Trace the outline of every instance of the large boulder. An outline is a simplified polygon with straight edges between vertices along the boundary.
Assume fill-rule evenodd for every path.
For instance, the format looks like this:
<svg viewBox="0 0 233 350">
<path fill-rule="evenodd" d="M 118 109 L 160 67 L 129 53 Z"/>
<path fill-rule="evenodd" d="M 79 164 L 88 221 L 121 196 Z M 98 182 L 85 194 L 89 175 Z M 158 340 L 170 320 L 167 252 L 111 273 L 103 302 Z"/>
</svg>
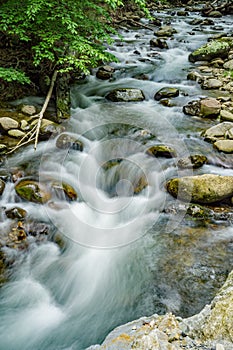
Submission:
<svg viewBox="0 0 233 350">
<path fill-rule="evenodd" d="M 228 37 L 224 37 L 216 40 L 213 40 L 202 46 L 193 52 L 189 55 L 189 60 L 190 62 L 203 61 L 210 61 L 215 58 L 221 57 L 222 58 L 226 58 L 228 55 L 228 53 L 233 46 L 233 38 Z"/>
<path fill-rule="evenodd" d="M 106 95 L 106 98 L 111 101 L 114 102 L 135 102 L 142 101 L 146 98 L 145 97 L 143 93 L 140 89 L 130 88 L 119 88 L 121 89 L 117 89 L 113 90 Z"/>
<path fill-rule="evenodd" d="M 225 176 L 210 174 L 205 174 L 203 175 L 189 176 L 178 178 L 174 178 L 168 181 L 166 184 L 167 191 L 174 197 L 184 201 L 189 201 L 202 204 L 214 203 L 233 196 L 233 176 Z"/>
</svg>

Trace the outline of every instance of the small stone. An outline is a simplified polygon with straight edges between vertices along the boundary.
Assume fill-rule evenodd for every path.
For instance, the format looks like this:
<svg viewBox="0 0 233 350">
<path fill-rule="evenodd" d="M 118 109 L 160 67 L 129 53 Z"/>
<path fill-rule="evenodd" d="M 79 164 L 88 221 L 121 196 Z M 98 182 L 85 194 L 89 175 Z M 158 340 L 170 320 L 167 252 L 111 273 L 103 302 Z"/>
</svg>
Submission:
<svg viewBox="0 0 233 350">
<path fill-rule="evenodd" d="M 59 199 L 66 199 L 70 201 L 72 201 L 77 200 L 78 196 L 76 192 L 72 186 L 68 184 L 63 182 L 61 183 L 57 181 L 54 181 L 51 186 L 54 191 Z"/>
<path fill-rule="evenodd" d="M 27 121 L 25 120 L 21 120 L 20 125 L 21 130 L 25 131 L 26 130 L 29 128 L 29 125 Z"/>
<path fill-rule="evenodd" d="M 35 106 L 29 105 L 23 105 L 21 109 L 21 112 L 26 115 L 32 116 L 32 115 L 36 114 L 37 111 L 36 110 Z"/>
<path fill-rule="evenodd" d="M 165 40 L 161 38 L 156 38 L 158 39 L 152 38 L 150 41 L 150 46 L 155 47 L 157 47 L 163 49 L 168 49 L 168 45 L 166 41 L 167 40 Z"/>
<path fill-rule="evenodd" d="M 183 106 L 183 112 L 188 115 L 195 116 L 199 116 L 200 112 L 200 101 L 190 101 L 187 105 Z"/>
<path fill-rule="evenodd" d="M 212 11 L 207 15 L 210 17 L 218 18 L 222 17 L 222 13 L 219 11 Z"/>
<path fill-rule="evenodd" d="M 203 135 L 204 136 L 206 141 L 214 142 L 218 140 L 219 139 L 224 139 L 227 132 L 233 127 L 233 123 L 231 122 L 222 122 L 206 130 Z"/>
<path fill-rule="evenodd" d="M 221 110 L 220 113 L 220 119 L 225 121 L 229 121 L 233 122 L 233 113 L 232 113 L 229 111 L 225 110 Z"/>
<path fill-rule="evenodd" d="M 19 207 L 15 207 L 10 209 L 5 210 L 5 213 L 8 218 L 13 219 L 21 219 L 25 218 L 25 217 L 27 214 L 26 210 L 23 209 Z"/>
<path fill-rule="evenodd" d="M 214 143 L 215 148 L 216 148 L 219 150 L 217 151 L 221 151 L 225 153 L 233 153 L 233 140 L 219 140 Z"/>
<path fill-rule="evenodd" d="M 173 35 L 175 33 L 177 33 L 176 29 L 172 28 L 174 27 L 168 26 L 163 26 L 159 31 L 155 32 L 155 35 L 161 37 L 169 37 Z"/>
<path fill-rule="evenodd" d="M 12 129 L 8 131 L 8 135 L 15 138 L 21 138 L 25 136 L 25 132 L 22 131 L 18 129 Z"/>
<path fill-rule="evenodd" d="M 11 118 L 7 117 L 1 117 L 0 120 L 0 124 L 1 128 L 5 131 L 7 131 L 11 129 L 17 129 L 19 125 L 17 121 Z"/>
</svg>

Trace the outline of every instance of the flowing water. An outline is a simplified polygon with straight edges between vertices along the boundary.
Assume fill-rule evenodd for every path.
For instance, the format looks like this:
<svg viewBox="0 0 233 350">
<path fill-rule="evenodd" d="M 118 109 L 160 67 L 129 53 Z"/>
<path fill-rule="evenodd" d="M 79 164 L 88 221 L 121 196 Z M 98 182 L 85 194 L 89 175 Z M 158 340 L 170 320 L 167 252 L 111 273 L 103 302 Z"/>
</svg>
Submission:
<svg viewBox="0 0 233 350">
<path fill-rule="evenodd" d="M 59 210 L 50 205 L 22 203 L 33 220 L 53 223 L 56 232 L 62 236 L 66 246 L 61 249 L 53 242 L 36 243 L 33 239 L 27 252 L 6 251 L 16 260 L 11 279 L 1 290 L 0 301 L 0 350 L 50 350 L 69 349 L 80 350 L 102 341 L 108 332 L 118 325 L 144 315 L 171 311 L 182 316 L 189 316 L 199 311 L 213 296 L 233 266 L 232 226 L 223 222 L 183 220 L 183 215 L 165 214 L 163 210 L 171 199 L 164 190 L 164 182 L 173 176 L 182 175 L 193 175 L 191 170 L 180 172 L 177 168 L 175 159 L 149 157 L 145 152 L 148 147 L 156 143 L 164 143 L 175 148 L 179 157 L 201 152 L 209 157 L 210 163 L 194 173 L 210 173 L 233 175 L 231 157 L 219 154 L 200 138 L 200 132 L 214 122 L 183 115 L 182 106 L 191 100 L 210 93 L 201 90 L 198 84 L 185 80 L 190 66 L 188 55 L 193 49 L 206 42 L 207 38 L 218 32 L 214 26 L 205 26 L 195 31 L 195 35 L 190 34 L 195 28 L 189 24 L 191 17 L 177 17 L 168 12 L 160 12 L 154 16 L 161 18 L 164 24 L 170 23 L 178 30 L 173 39 L 168 41 L 169 50 L 152 50 L 148 44 L 154 33 L 148 29 L 132 30 L 121 29 L 125 43 L 116 38 L 116 43 L 108 49 L 118 57 L 119 62 L 112 65 L 117 69 L 111 82 L 97 79 L 94 74 L 72 88 L 72 116 L 66 125 L 67 130 L 85 144 L 83 152 L 56 149 L 55 139 L 39 144 L 37 154 L 29 147 L 11 157 L 7 166 L 25 166 L 29 175 L 39 173 L 40 179 L 51 178 L 67 182 L 74 187 L 79 196 L 79 201 L 67 203 L 61 202 Z M 112 103 L 105 99 L 106 92 L 122 87 L 141 88 L 146 101 L 134 103 Z M 154 100 L 154 93 L 164 86 L 178 87 L 181 92 L 173 107 L 166 107 Z M 7 183 L 1 202 L 2 207 L 12 208 L 19 201 L 14 192 L 12 183 Z M 232 17 L 225 17 L 217 21 L 226 33 L 231 29 Z M 145 177 L 149 185 L 138 194 L 134 194 L 134 187 Z M 10 225 L 10 220 L 1 222 L 1 230 L 6 231 Z M 142 73 L 148 75 L 148 80 L 135 79 Z M 198 17 L 198 13 L 191 13 L 192 18 Z"/>
</svg>

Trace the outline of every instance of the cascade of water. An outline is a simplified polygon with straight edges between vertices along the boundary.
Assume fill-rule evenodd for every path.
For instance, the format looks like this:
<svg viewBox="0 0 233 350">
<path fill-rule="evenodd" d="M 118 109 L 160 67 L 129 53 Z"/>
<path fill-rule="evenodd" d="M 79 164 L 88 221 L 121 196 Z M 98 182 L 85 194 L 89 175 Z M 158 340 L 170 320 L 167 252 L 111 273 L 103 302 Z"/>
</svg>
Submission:
<svg viewBox="0 0 233 350">
<path fill-rule="evenodd" d="M 115 65 L 117 81 L 100 81 L 92 75 L 85 83 L 75 86 L 72 91 L 72 115 L 66 131 L 84 143 L 84 152 L 57 149 L 55 140 L 39 144 L 35 165 L 39 170 L 40 179 L 51 178 L 69 183 L 78 192 L 78 201 L 67 203 L 58 210 L 48 205 L 39 206 L 28 202 L 25 207 L 31 217 L 51 221 L 67 243 L 63 252 L 53 243 L 38 245 L 32 243 L 29 250 L 21 257 L 12 280 L 2 288 L 0 300 L 0 349 L 9 350 L 48 350 L 71 349 L 80 350 L 103 339 L 107 332 L 118 324 L 148 313 L 180 310 L 182 299 L 178 291 L 170 286 L 169 281 L 160 280 L 157 262 L 166 252 L 171 240 L 178 237 L 180 229 L 170 234 L 169 227 L 175 229 L 183 218 L 168 223 L 162 212 L 167 199 L 163 186 L 164 180 L 178 172 L 173 160 L 150 158 L 145 151 L 154 143 L 165 143 L 175 148 L 180 157 L 189 153 L 184 134 L 188 129 L 194 138 L 199 125 L 193 130 L 190 121 L 184 118 L 179 99 L 183 102 L 202 94 L 198 85 L 185 81 L 188 51 L 205 41 L 208 34 L 200 32 L 192 42 L 186 37 L 191 25 L 172 17 L 178 33 L 170 43 L 168 50 L 159 52 L 157 57 L 149 57 L 152 48 L 146 47 L 152 32 L 142 29 L 140 39 L 134 36 L 139 33 L 131 31 L 122 33 L 128 39 L 126 45 L 108 48 L 121 60 Z M 146 98 L 144 102 L 129 104 L 113 104 L 105 100 L 106 92 L 119 87 L 142 88 Z M 167 109 L 154 100 L 154 93 L 164 86 L 176 86 L 184 93 L 177 99 L 178 105 Z M 9 158 L 9 166 L 32 161 L 34 151 L 27 147 L 23 152 Z M 11 207 L 16 200 L 12 184 L 8 184 L 0 205 Z M 199 140 L 198 147 L 208 154 L 211 146 Z M 132 78 L 141 72 L 148 74 L 149 79 L 144 81 Z M 148 62 L 141 62 L 135 52 L 136 48 L 144 56 L 148 56 Z M 1 230 L 6 230 L 10 222 L 1 223 Z M 209 165 L 209 173 L 215 166 Z M 223 174 L 229 170 L 222 169 Z M 226 31 L 229 25 L 225 22 Z M 166 274 L 166 267 L 162 273 Z"/>
</svg>

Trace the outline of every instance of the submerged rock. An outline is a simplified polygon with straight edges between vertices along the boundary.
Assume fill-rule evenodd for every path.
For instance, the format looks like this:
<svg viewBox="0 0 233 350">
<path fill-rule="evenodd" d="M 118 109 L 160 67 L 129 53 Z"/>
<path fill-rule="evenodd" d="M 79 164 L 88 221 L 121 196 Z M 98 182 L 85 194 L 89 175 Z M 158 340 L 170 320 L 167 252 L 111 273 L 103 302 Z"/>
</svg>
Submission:
<svg viewBox="0 0 233 350">
<path fill-rule="evenodd" d="M 179 96 L 179 90 L 177 88 L 165 87 L 163 88 L 162 88 L 158 91 L 156 93 L 154 97 L 155 100 L 161 100 L 162 98 L 166 98 L 175 97 Z"/>
<path fill-rule="evenodd" d="M 106 98 L 111 101 L 114 102 L 137 102 L 142 101 L 146 98 L 145 97 L 143 93 L 140 89 L 128 88 L 124 88 L 120 89 L 117 89 L 113 90 L 106 95 Z"/>
<path fill-rule="evenodd" d="M 156 36 L 163 37 L 170 37 L 174 34 L 177 33 L 176 29 L 170 26 L 164 26 L 162 27 L 156 32 L 155 33 Z"/>
<path fill-rule="evenodd" d="M 42 203 L 46 203 L 51 197 L 51 195 L 44 185 L 36 181 L 32 180 L 26 180 L 24 179 L 20 181 L 15 185 L 15 190 L 18 195 L 23 199 L 29 201 L 42 204 Z"/>
<path fill-rule="evenodd" d="M 204 204 L 209 203 L 214 203 L 233 196 L 233 176 L 225 176 L 209 174 L 205 174 L 203 175 L 189 176 L 185 177 L 170 179 L 166 184 L 167 191 L 174 197 L 184 201 L 190 201 L 196 203 Z"/>
</svg>

